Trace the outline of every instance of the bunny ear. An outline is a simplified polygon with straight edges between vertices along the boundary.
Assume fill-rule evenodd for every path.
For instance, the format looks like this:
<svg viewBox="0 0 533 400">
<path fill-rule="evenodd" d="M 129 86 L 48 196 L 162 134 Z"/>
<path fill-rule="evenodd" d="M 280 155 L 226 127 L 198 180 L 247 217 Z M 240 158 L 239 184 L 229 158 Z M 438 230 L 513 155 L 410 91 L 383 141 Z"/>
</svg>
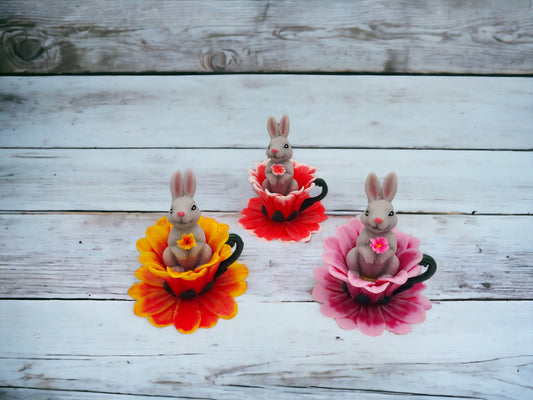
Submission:
<svg viewBox="0 0 533 400">
<path fill-rule="evenodd" d="M 175 171 L 170 180 L 170 188 L 172 196 L 173 200 L 174 199 L 183 195 L 183 178 L 180 170 L 176 170 L 178 171 Z"/>
<path fill-rule="evenodd" d="M 267 124 L 267 130 L 271 138 L 273 138 L 279 135 L 279 128 L 278 124 L 276 120 L 272 115 L 271 117 L 269 117 Z"/>
<path fill-rule="evenodd" d="M 365 191 L 369 202 L 371 202 L 381 197 L 381 186 L 379 180 L 374 172 L 371 172 L 368 176 L 366 180 L 365 187 Z"/>
<path fill-rule="evenodd" d="M 288 136 L 289 132 L 290 125 L 289 124 L 289 119 L 287 115 L 285 115 L 281 118 L 280 122 L 279 127 L 280 125 L 280 135 L 286 137 Z"/>
<path fill-rule="evenodd" d="M 187 169 L 185 173 L 184 194 L 190 197 L 193 197 L 196 189 L 196 179 L 194 174 L 192 170 L 191 169 Z"/>
<path fill-rule="evenodd" d="M 397 176 L 394 172 L 390 172 L 386 177 L 383 183 L 382 190 L 382 194 L 384 199 L 390 202 L 393 200 L 397 191 L 398 183 Z"/>
</svg>

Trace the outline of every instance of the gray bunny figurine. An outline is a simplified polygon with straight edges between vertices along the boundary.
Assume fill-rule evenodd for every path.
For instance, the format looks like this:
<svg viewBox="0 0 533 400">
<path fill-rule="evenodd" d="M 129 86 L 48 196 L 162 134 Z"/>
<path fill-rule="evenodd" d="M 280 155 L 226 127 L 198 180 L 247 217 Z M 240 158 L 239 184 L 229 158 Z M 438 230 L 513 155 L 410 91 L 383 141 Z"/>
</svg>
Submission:
<svg viewBox="0 0 533 400">
<path fill-rule="evenodd" d="M 371 172 L 368 176 L 365 185 L 365 190 L 368 200 L 368 207 L 362 215 L 361 220 L 365 227 L 357 238 L 356 246 L 349 251 L 346 257 L 346 263 L 349 269 L 365 279 L 374 280 L 383 275 L 394 276 L 399 270 L 399 261 L 395 254 L 397 249 L 397 241 L 392 229 L 397 225 L 397 218 L 391 202 L 396 193 L 398 184 L 396 175 L 393 171 L 387 175 L 382 187 L 375 173 Z"/>
<path fill-rule="evenodd" d="M 273 193 L 277 193 L 285 195 L 293 191 L 299 190 L 298 183 L 293 177 L 294 171 L 291 159 L 293 153 L 292 148 L 289 143 L 287 137 L 289 133 L 289 119 L 287 115 L 284 115 L 278 124 L 275 118 L 271 116 L 268 120 L 267 125 L 267 130 L 271 138 L 270 144 L 266 152 L 267 157 L 270 159 L 265 169 L 266 178 L 262 184 L 263 188 L 268 190 Z"/>
<path fill-rule="evenodd" d="M 184 178 L 179 170 L 172 175 L 170 182 L 170 188 L 172 196 L 172 204 L 167 218 L 173 226 L 169 234 L 168 241 L 168 245 L 163 254 L 163 260 L 166 265 L 179 272 L 192 270 L 197 266 L 207 263 L 211 259 L 212 253 L 212 248 L 207 244 L 203 229 L 197 224 L 201 214 L 200 210 L 196 205 L 193 198 L 196 188 L 196 179 L 192 170 L 187 169 Z"/>
</svg>

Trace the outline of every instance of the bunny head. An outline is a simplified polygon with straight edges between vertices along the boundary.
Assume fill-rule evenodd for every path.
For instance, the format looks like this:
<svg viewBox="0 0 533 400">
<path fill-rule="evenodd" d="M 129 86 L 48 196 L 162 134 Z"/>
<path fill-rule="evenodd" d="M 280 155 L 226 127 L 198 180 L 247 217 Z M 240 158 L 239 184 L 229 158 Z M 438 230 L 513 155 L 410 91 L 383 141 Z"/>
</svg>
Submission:
<svg viewBox="0 0 533 400">
<path fill-rule="evenodd" d="M 365 191 L 369 202 L 367 208 L 361 217 L 361 220 L 366 227 L 376 234 L 385 233 L 393 229 L 397 223 L 397 216 L 391 203 L 396 193 L 398 184 L 396 175 L 393 171 L 387 175 L 382 186 L 374 172 L 371 172 L 368 176 L 365 185 Z"/>
<path fill-rule="evenodd" d="M 172 196 L 172 204 L 169 213 L 168 219 L 172 224 L 178 228 L 185 228 L 195 225 L 199 220 L 201 213 L 199 208 L 197 207 L 193 198 L 196 188 L 196 179 L 194 174 L 191 169 L 187 169 L 184 178 L 178 169 L 172 176 L 170 182 L 170 188 Z"/>
<path fill-rule="evenodd" d="M 278 124 L 275 118 L 271 116 L 268 120 L 267 125 L 267 130 L 271 139 L 270 144 L 266 151 L 267 157 L 277 162 L 281 162 L 289 160 L 293 154 L 292 148 L 287 138 L 289 131 L 289 119 L 287 115 L 284 115 Z"/>
</svg>

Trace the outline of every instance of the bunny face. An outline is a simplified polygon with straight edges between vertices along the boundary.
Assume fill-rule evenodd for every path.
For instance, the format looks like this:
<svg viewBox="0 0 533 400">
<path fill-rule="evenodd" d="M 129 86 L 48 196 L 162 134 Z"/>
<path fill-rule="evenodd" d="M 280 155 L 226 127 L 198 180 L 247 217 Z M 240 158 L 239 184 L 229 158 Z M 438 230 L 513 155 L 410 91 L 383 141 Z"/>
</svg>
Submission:
<svg viewBox="0 0 533 400">
<path fill-rule="evenodd" d="M 361 220 L 367 228 L 376 233 L 384 233 L 393 229 L 397 223 L 397 216 L 391 203 L 381 198 L 370 203 L 369 204 L 366 210 L 361 217 Z"/>
<path fill-rule="evenodd" d="M 293 155 L 293 151 L 286 137 L 280 136 L 272 138 L 269 146 L 266 152 L 267 157 L 275 161 L 286 161 L 290 159 Z"/>
<path fill-rule="evenodd" d="M 394 172 L 389 173 L 385 179 L 382 186 L 375 174 L 372 171 L 368 176 L 365 185 L 365 191 L 369 202 L 367 208 L 361 217 L 361 220 L 365 226 L 375 233 L 384 233 L 389 231 L 397 225 L 397 216 L 391 203 L 397 191 L 397 178 Z"/>
<path fill-rule="evenodd" d="M 172 204 L 169 211 L 168 220 L 174 225 L 179 228 L 185 228 L 195 225 L 199 220 L 201 213 L 199 208 L 197 207 L 193 198 L 196 188 L 196 181 L 194 173 L 189 168 L 185 173 L 185 177 L 183 178 L 181 173 L 178 169 L 172 176 L 170 181 L 170 185 L 172 197 Z"/>
</svg>

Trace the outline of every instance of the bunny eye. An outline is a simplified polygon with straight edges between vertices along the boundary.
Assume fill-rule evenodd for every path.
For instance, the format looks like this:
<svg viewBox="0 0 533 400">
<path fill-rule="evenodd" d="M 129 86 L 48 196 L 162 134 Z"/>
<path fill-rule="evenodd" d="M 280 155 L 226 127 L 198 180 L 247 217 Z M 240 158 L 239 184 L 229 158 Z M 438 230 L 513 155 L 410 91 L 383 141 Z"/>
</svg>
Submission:
<svg viewBox="0 0 533 400">
<path fill-rule="evenodd" d="M 284 148 L 289 148 L 289 146 L 290 145 L 286 144 L 285 143 Z"/>
<path fill-rule="evenodd" d="M 369 216 L 369 212 L 367 209 L 365 212 L 365 216 Z"/>
<path fill-rule="evenodd" d="M 390 217 L 394 216 L 395 212 L 394 214 L 394 211 L 390 211 L 390 213 L 388 214 Z"/>
<path fill-rule="evenodd" d="M 170 207 L 169 213 L 172 214 L 173 213 L 173 209 L 171 208 Z"/>
<path fill-rule="evenodd" d="M 192 209 L 193 211 L 197 209 L 197 207 L 198 206 L 194 205 L 191 207 L 191 211 Z"/>
</svg>

